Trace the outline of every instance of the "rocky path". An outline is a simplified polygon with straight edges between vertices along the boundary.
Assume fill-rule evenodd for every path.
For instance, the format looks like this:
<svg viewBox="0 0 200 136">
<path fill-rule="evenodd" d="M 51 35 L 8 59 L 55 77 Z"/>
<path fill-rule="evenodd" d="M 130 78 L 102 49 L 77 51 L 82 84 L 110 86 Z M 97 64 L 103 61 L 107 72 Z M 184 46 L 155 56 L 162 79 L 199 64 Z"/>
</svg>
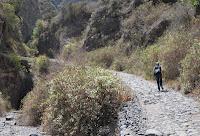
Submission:
<svg viewBox="0 0 200 136">
<path fill-rule="evenodd" d="M 8 114 L 4 117 L 1 117 L 0 120 L 0 136 L 45 136 L 45 134 L 41 132 L 40 128 L 38 127 L 21 126 L 18 123 L 17 119 L 18 117 L 21 113 L 18 111 L 13 111 L 9 113 L 6 113 Z"/>
<path fill-rule="evenodd" d="M 120 136 L 132 136 L 145 135 L 154 136 L 153 134 L 157 135 L 168 136 L 200 136 L 200 103 L 186 96 L 185 96 L 178 92 L 171 90 L 166 91 L 168 92 L 158 92 L 155 84 L 149 81 L 144 80 L 143 78 L 128 74 L 124 73 L 117 73 L 117 76 L 127 85 L 131 88 L 137 98 L 134 101 L 126 103 L 122 108 L 119 114 L 119 120 Z"/>
</svg>

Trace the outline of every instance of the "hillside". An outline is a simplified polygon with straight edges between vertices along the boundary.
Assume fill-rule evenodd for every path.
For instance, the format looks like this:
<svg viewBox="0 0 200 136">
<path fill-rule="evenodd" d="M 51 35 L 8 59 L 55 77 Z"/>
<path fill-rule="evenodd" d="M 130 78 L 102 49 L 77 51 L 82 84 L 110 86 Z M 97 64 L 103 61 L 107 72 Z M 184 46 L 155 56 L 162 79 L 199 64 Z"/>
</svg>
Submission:
<svg viewBox="0 0 200 136">
<path fill-rule="evenodd" d="M 120 125 L 119 119 L 126 123 L 130 121 L 125 117 L 131 110 L 135 113 L 129 118 L 137 119 L 132 123 L 135 125 L 142 115 L 136 115 L 146 109 L 150 119 L 156 117 L 151 115 L 152 111 L 148 109 L 148 104 L 140 104 L 150 97 L 152 102 L 156 99 L 160 98 L 168 100 L 177 99 L 184 99 L 181 101 L 175 101 L 175 108 L 172 101 L 168 106 L 164 101 L 160 100 L 156 101 L 159 106 L 163 104 L 166 109 L 157 110 L 160 115 L 167 113 L 172 114 L 174 109 L 181 113 L 179 103 L 184 108 L 184 103 L 189 104 L 187 95 L 192 96 L 191 100 L 192 106 L 199 110 L 199 107 L 194 107 L 200 103 L 192 99 L 200 97 L 200 2 L 197 0 L 0 0 L 0 115 L 4 116 L 6 112 L 13 109 L 22 111 L 7 113 L 7 115 L 14 114 L 14 122 L 19 121 L 22 125 L 40 126 L 36 128 L 30 129 L 31 133 L 39 127 L 48 134 L 54 135 L 85 136 L 115 135 L 127 130 Z M 174 88 L 168 93 L 157 96 L 158 93 L 149 84 L 148 80 L 155 80 L 152 71 L 156 62 L 160 63 L 162 67 L 162 75 L 165 88 Z M 168 127 L 172 124 L 176 125 L 178 130 L 183 125 L 181 121 L 177 119 L 175 124 L 171 118 L 179 118 L 178 113 L 173 116 L 164 115 L 169 122 Z M 187 127 L 184 127 L 184 135 L 192 135 Z M 141 128 L 143 134 L 151 127 L 139 124 L 146 129 Z M 19 129 L 23 132 L 23 128 L 18 125 L 14 128 L 11 127 L 11 130 Z M 189 126 L 194 127 L 194 120 L 190 120 Z M 130 74 L 141 76 L 146 80 L 135 76 L 133 78 Z M 152 123 L 152 125 L 160 123 L 161 119 Z M 138 92 L 145 93 L 144 99 Z M 21 119 L 16 118 L 20 112 Z M 124 72 L 116 75 L 116 71 Z M 5 133 L 10 129 L 6 129 L 1 133 Z M 131 94 L 135 91 L 137 91 L 134 96 Z M 178 131 L 173 130 L 178 136 Z M 192 112 L 196 112 L 190 106 Z M 157 129 L 163 130 L 163 126 Z M 28 130 L 22 134 L 28 133 Z M 130 79 L 131 85 L 128 84 Z"/>
</svg>

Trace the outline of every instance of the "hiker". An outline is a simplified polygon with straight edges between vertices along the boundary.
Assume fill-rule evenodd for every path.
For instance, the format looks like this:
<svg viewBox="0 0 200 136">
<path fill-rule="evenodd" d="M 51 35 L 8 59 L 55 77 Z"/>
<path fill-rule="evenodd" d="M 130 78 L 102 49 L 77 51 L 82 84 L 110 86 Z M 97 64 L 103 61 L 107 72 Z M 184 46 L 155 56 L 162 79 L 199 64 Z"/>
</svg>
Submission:
<svg viewBox="0 0 200 136">
<path fill-rule="evenodd" d="M 154 68 L 154 75 L 156 79 L 158 88 L 159 92 L 161 87 L 163 91 L 163 88 L 164 90 L 162 83 L 162 72 L 161 67 L 159 63 L 160 62 L 156 62 L 156 64 Z"/>
</svg>

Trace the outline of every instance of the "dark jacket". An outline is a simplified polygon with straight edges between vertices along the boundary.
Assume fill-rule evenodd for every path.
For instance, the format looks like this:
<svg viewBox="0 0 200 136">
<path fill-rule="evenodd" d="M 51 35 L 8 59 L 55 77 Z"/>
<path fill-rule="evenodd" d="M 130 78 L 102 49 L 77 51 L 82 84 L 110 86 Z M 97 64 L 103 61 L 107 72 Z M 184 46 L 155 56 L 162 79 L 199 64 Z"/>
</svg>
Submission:
<svg viewBox="0 0 200 136">
<path fill-rule="evenodd" d="M 155 66 L 153 72 L 154 70 L 154 76 L 158 76 L 162 74 L 161 66 L 159 65 L 157 65 Z"/>
</svg>

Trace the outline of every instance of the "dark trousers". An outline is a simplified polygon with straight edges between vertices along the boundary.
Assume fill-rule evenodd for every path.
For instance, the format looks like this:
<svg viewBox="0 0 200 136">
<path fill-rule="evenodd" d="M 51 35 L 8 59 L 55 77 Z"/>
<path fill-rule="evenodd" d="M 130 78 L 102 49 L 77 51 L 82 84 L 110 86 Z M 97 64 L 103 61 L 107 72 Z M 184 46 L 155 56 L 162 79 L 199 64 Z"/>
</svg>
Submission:
<svg viewBox="0 0 200 136">
<path fill-rule="evenodd" d="M 163 90 L 162 79 L 162 74 L 158 73 L 160 74 L 155 75 L 156 77 L 156 79 L 159 92 L 161 87 Z"/>
</svg>

